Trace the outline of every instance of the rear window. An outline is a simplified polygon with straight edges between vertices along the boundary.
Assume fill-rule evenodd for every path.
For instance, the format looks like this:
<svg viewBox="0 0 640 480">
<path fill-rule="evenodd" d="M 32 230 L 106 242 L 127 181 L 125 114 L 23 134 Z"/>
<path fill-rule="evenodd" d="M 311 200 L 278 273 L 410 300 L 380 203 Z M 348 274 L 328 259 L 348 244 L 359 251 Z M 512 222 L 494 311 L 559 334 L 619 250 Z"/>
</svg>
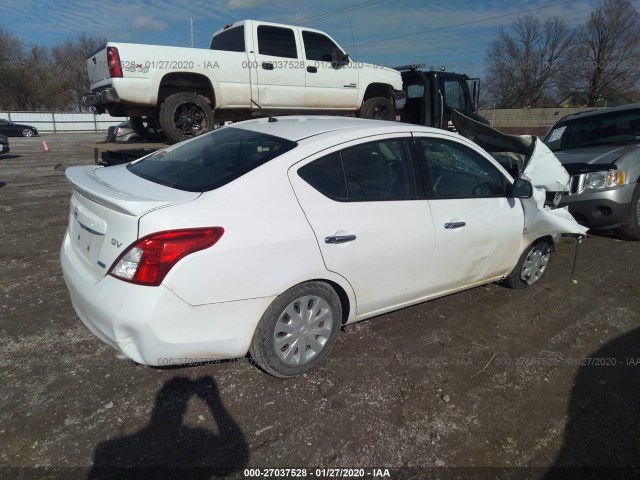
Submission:
<svg viewBox="0 0 640 480">
<path fill-rule="evenodd" d="M 238 52 L 244 52 L 245 50 L 244 25 L 235 27 L 220 33 L 212 38 L 210 49 L 215 50 Z"/>
<path fill-rule="evenodd" d="M 263 164 L 294 148 L 298 144 L 288 140 L 256 132 L 230 127 L 225 127 L 190 141 L 161 150 L 139 161 L 129 164 L 128 169 L 134 174 L 152 182 L 181 190 L 193 192 L 202 192 L 214 190 L 238 178 Z"/>
</svg>

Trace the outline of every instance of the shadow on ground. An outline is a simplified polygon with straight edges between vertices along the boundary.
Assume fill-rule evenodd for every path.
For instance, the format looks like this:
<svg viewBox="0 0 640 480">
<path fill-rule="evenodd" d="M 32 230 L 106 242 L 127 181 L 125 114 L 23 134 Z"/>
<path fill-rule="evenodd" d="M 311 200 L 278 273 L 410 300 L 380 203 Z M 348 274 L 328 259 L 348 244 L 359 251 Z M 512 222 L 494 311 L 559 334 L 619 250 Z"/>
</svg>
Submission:
<svg viewBox="0 0 640 480">
<path fill-rule="evenodd" d="M 640 327 L 609 342 L 585 359 L 577 374 L 571 395 L 568 416 L 569 420 L 565 430 L 563 447 L 555 461 L 553 467 L 544 478 L 550 480 L 573 478 L 614 478 L 619 479 L 640 478 Z"/>
<path fill-rule="evenodd" d="M 249 459 L 249 449 L 241 430 L 222 404 L 215 381 L 209 375 L 193 381 L 184 377 L 176 377 L 167 382 L 158 393 L 149 424 L 139 432 L 100 443 L 95 450 L 93 466 L 88 475 L 89 480 L 105 479 L 174 478 L 204 479 L 224 477 L 237 471 L 246 465 Z M 184 425 L 183 420 L 189 401 L 195 396 L 200 398 L 206 403 L 217 426 L 218 433 L 206 428 L 196 428 Z"/>
</svg>

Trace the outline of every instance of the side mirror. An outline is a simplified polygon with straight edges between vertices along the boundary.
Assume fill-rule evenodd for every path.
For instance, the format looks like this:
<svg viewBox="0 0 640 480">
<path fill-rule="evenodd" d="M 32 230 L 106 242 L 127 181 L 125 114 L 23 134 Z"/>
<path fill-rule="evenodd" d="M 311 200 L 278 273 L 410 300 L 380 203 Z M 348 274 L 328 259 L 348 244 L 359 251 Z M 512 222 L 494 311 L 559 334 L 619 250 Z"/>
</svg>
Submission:
<svg viewBox="0 0 640 480">
<path fill-rule="evenodd" d="M 348 54 L 346 54 L 339 50 L 334 48 L 332 51 L 331 60 L 331 61 L 334 66 L 339 68 L 341 66 L 349 62 L 349 58 Z"/>
<path fill-rule="evenodd" d="M 514 198 L 530 198 L 533 193 L 533 187 L 530 181 L 526 180 L 522 178 L 516 178 L 511 188 L 511 196 Z"/>
</svg>

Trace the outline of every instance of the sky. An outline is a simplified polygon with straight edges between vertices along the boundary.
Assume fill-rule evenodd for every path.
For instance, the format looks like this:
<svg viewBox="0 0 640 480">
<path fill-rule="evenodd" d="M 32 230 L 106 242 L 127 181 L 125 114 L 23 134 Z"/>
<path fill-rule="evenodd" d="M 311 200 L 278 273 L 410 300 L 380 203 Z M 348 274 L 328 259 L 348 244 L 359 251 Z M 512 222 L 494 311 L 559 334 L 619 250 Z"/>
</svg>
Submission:
<svg viewBox="0 0 640 480">
<path fill-rule="evenodd" d="M 214 1 L 194 0 L 110 0 L 97 2 L 89 0 L 20 0 L 18 8 L 12 0 L 0 0 L 0 25 L 12 34 L 20 37 L 25 44 L 51 46 L 82 33 L 105 37 L 110 41 L 189 47 L 191 39 L 190 21 L 192 17 L 194 47 L 207 49 L 213 32 L 234 21 L 252 19 L 306 26 L 324 31 L 334 38 L 355 60 L 389 66 L 422 64 L 475 76 L 484 76 L 484 62 L 488 46 L 503 26 L 508 31 L 516 18 L 529 12 L 543 19 L 549 16 L 561 16 L 572 26 L 584 24 L 599 0 L 526 0 L 520 3 L 499 0 L 481 1 L 467 0 L 431 2 L 416 0 L 326 0 L 322 2 L 307 0 L 223 0 Z M 632 0 L 633 5 L 640 8 L 640 0 Z"/>
</svg>

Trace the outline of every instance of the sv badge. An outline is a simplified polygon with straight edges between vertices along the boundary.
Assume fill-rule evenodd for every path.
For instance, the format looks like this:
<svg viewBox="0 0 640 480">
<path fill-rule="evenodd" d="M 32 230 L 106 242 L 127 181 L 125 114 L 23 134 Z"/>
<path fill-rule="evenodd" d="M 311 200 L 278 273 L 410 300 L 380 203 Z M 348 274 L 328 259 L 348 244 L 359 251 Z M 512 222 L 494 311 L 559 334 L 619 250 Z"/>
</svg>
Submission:
<svg viewBox="0 0 640 480">
<path fill-rule="evenodd" d="M 117 241 L 115 238 L 112 238 L 111 240 L 111 244 L 119 248 L 122 246 L 122 243 Z"/>
</svg>

